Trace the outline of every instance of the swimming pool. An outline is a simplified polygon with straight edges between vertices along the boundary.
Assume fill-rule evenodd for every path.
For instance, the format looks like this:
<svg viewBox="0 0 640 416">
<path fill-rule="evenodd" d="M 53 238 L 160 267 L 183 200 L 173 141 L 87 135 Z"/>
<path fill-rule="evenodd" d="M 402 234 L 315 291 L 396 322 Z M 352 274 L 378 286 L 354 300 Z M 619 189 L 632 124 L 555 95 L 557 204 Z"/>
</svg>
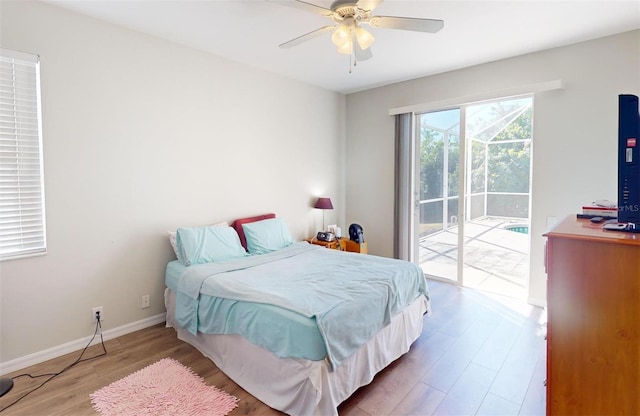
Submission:
<svg viewBox="0 0 640 416">
<path fill-rule="evenodd" d="M 529 226 L 526 224 L 514 224 L 512 225 L 508 225 L 504 227 L 504 228 L 508 230 L 525 234 L 529 234 Z"/>
</svg>

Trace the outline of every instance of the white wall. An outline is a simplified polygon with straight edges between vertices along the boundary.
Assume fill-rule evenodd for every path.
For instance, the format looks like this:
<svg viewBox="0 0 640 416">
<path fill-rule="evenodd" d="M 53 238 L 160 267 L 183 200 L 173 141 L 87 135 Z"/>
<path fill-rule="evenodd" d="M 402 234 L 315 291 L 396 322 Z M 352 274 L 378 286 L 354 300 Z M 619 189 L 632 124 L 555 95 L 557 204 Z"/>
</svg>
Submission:
<svg viewBox="0 0 640 416">
<path fill-rule="evenodd" d="M 296 239 L 307 237 L 321 227 L 322 215 L 311 207 L 314 195 L 331 196 L 336 210 L 327 212 L 327 222 L 339 221 L 344 210 L 344 174 L 341 161 L 344 156 L 344 96 L 108 24 L 38 2 L 1 1 L 1 47 L 41 55 L 41 66 L 48 253 L 44 256 L 0 262 L 0 362 L 7 362 L 86 337 L 92 334 L 91 307 L 104 306 L 104 329 L 120 327 L 163 313 L 164 266 L 173 257 L 166 233 L 180 226 L 201 225 L 271 211 L 284 218 Z M 141 295 L 151 294 L 151 308 L 140 309 Z"/>
<path fill-rule="evenodd" d="M 559 79 L 565 83 L 565 89 L 536 94 L 534 106 L 533 187 L 531 236 L 530 301 L 541 305 L 546 299 L 546 278 L 543 265 L 544 245 L 547 216 L 560 218 L 580 212 L 582 204 L 598 199 L 617 200 L 617 135 L 618 93 L 640 94 L 640 30 L 613 36 L 396 84 L 354 94 L 347 96 L 347 113 L 346 222 L 356 219 L 363 225 L 371 253 L 392 256 L 394 189 L 394 119 L 389 116 L 389 109 L 456 98 Z"/>
</svg>

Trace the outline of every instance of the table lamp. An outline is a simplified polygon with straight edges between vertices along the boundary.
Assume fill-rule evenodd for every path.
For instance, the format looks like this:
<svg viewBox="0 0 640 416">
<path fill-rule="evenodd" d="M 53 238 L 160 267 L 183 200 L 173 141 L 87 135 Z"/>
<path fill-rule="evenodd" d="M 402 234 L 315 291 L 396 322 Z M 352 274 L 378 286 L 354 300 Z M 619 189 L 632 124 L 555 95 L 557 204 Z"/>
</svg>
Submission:
<svg viewBox="0 0 640 416">
<path fill-rule="evenodd" d="M 314 206 L 314 208 L 323 210 L 323 229 L 321 230 L 325 231 L 325 210 L 329 209 L 333 209 L 333 206 L 330 198 L 319 197 Z"/>
</svg>

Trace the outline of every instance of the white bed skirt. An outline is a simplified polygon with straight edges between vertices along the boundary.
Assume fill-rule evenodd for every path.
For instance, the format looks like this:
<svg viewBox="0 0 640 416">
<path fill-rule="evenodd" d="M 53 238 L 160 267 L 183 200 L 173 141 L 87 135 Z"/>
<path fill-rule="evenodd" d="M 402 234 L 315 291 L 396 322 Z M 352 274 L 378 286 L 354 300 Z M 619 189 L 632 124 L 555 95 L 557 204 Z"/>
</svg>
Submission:
<svg viewBox="0 0 640 416">
<path fill-rule="evenodd" d="M 249 342 L 240 335 L 214 335 L 199 333 L 195 336 L 175 323 L 175 293 L 166 288 L 165 295 L 165 303 L 167 311 L 166 326 L 176 328 L 178 338 L 192 345 L 209 358 L 228 376 L 252 395 L 271 407 L 291 415 L 317 415 L 322 416 L 337 415 L 337 407 L 360 387 L 371 382 L 375 374 L 408 351 L 411 345 L 421 335 L 423 324 L 423 314 L 429 310 L 429 302 L 422 296 L 393 318 L 391 324 L 380 331 L 353 355 L 344 361 L 335 371 L 331 371 L 327 360 L 317 361 L 289 358 L 278 358 L 270 352 Z"/>
</svg>

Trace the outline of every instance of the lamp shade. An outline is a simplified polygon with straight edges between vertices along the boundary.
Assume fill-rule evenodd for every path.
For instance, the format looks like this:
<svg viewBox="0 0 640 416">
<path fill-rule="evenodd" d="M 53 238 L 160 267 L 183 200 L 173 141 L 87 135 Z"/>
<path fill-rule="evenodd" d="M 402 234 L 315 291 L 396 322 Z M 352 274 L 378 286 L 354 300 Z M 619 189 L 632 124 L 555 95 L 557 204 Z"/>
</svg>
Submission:
<svg viewBox="0 0 640 416">
<path fill-rule="evenodd" d="M 371 33 L 360 27 L 356 27 L 355 32 L 357 41 L 361 49 L 365 50 L 371 46 L 375 39 Z"/>
<path fill-rule="evenodd" d="M 338 47 L 338 53 L 343 54 L 349 55 L 353 53 L 353 42 L 351 38 L 350 38 Z"/>
<path fill-rule="evenodd" d="M 350 28 L 342 23 L 333 33 L 331 39 L 335 46 L 339 47 L 345 43 L 351 37 Z"/>
<path fill-rule="evenodd" d="M 326 210 L 327 209 L 333 209 L 333 206 L 330 198 L 318 198 L 314 206 L 314 208 Z"/>
</svg>

